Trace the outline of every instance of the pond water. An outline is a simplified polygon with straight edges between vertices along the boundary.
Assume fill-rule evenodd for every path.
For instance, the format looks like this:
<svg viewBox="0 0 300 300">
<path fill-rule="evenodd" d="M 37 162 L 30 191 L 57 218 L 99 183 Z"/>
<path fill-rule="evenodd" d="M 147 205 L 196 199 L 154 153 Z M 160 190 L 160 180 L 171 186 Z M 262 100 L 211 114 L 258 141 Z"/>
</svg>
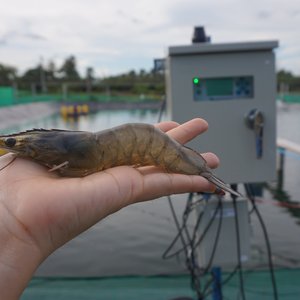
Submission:
<svg viewBox="0 0 300 300">
<path fill-rule="evenodd" d="M 65 245 L 50 256 L 37 270 L 36 275 L 43 276 L 94 276 L 172 274 L 186 272 L 183 259 L 162 260 L 162 254 L 177 233 L 166 197 L 155 200 L 130 206 L 107 218 Z M 268 190 L 264 190 L 262 201 L 258 202 L 258 207 L 261 212 L 267 227 L 273 251 L 274 264 L 278 267 L 300 267 L 300 213 L 298 208 L 282 207 L 273 198 Z M 12 132 L 32 128 L 58 128 L 95 131 L 100 130 L 127 122 L 138 122 L 155 123 L 159 112 L 148 110 L 116 110 L 112 111 L 101 111 L 91 116 L 81 117 L 77 120 L 64 120 L 58 115 L 41 120 L 14 127 L 7 130 Z M 278 109 L 278 136 L 300 142 L 300 109 L 297 105 L 292 107 L 282 107 Z M 257 217 L 251 216 L 251 267 L 266 267 L 267 261 L 265 242 Z M 293 201 L 300 202 L 300 161 L 298 157 L 290 155 L 286 158 L 285 181 L 285 190 Z M 185 205 L 186 195 L 177 195 L 172 197 L 174 206 L 179 217 L 182 213 Z"/>
</svg>

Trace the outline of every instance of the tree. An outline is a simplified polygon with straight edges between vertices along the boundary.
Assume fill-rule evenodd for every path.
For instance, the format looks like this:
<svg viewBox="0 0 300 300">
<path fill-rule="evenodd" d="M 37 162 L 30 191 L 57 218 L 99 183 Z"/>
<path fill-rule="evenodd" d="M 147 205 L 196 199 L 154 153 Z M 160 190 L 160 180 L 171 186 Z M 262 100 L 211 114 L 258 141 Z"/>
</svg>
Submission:
<svg viewBox="0 0 300 300">
<path fill-rule="evenodd" d="M 76 81 L 80 79 L 79 73 L 78 73 L 76 65 L 76 58 L 73 56 L 69 56 L 65 61 L 59 71 L 63 75 L 63 79 L 71 81 Z"/>
<path fill-rule="evenodd" d="M 281 70 L 277 73 L 277 77 L 278 89 L 282 92 L 288 92 L 286 91 L 295 92 L 299 92 L 300 90 L 300 77 L 298 76 L 296 76 L 292 73 L 289 71 Z"/>
<path fill-rule="evenodd" d="M 17 69 L 13 67 L 9 66 L 6 66 L 2 64 L 0 64 L 0 85 L 12 85 L 15 81 L 17 77 Z"/>
<path fill-rule="evenodd" d="M 50 60 L 48 63 L 48 64 L 45 74 L 46 72 L 46 77 L 48 81 L 54 81 L 56 78 L 56 73 L 57 71 L 56 66 L 53 60 Z"/>
<path fill-rule="evenodd" d="M 94 81 L 94 69 L 91 67 L 87 67 L 86 72 L 86 80 L 92 81 L 93 79 Z"/>
<path fill-rule="evenodd" d="M 147 73 L 144 69 L 140 69 L 139 76 L 143 78 L 144 77 L 148 74 Z"/>
<path fill-rule="evenodd" d="M 135 71 L 136 70 L 132 70 L 128 72 L 128 77 L 131 79 L 135 79 L 137 75 Z"/>
<path fill-rule="evenodd" d="M 28 82 L 31 84 L 32 88 L 36 89 L 36 88 L 40 91 L 46 94 L 47 90 L 45 75 L 45 71 L 41 63 L 35 68 L 34 68 L 27 70 L 21 78 L 21 81 Z"/>
<path fill-rule="evenodd" d="M 294 75 L 291 72 L 283 70 L 280 70 L 277 74 L 277 78 L 279 82 L 290 82 L 294 79 Z"/>
<path fill-rule="evenodd" d="M 42 65 L 38 65 L 37 67 L 29 69 L 25 72 L 21 78 L 22 81 L 31 82 L 36 82 L 34 83 L 40 82 L 41 66 Z"/>
</svg>

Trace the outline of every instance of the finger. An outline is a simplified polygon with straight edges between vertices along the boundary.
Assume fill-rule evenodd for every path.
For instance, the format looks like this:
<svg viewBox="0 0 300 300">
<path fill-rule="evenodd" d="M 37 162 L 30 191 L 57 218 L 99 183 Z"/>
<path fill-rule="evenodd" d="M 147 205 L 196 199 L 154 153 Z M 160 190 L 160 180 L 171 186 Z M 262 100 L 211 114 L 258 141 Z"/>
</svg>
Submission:
<svg viewBox="0 0 300 300">
<path fill-rule="evenodd" d="M 1 171 L 8 167 L 15 159 L 15 155 L 11 153 L 7 153 L 2 156 L 0 156 L 0 171 Z"/>
<path fill-rule="evenodd" d="M 215 192 L 215 185 L 211 183 L 206 179 L 200 176 L 190 176 L 179 174 L 153 173 L 145 176 L 144 175 L 143 192 L 141 195 L 138 194 L 133 197 L 133 201 L 143 201 L 153 199 L 164 196 L 168 195 L 184 193 L 191 192 Z"/>
<path fill-rule="evenodd" d="M 205 120 L 198 118 L 191 120 L 179 126 L 168 131 L 168 135 L 169 135 L 183 145 L 208 129 L 208 124 Z"/>
<path fill-rule="evenodd" d="M 220 163 L 220 161 L 218 157 L 213 153 L 209 152 L 201 154 L 205 160 L 206 160 L 209 167 L 213 169 L 218 167 Z"/>
<path fill-rule="evenodd" d="M 164 121 L 166 122 L 161 122 L 157 124 L 153 125 L 156 127 L 165 132 L 166 132 L 179 126 L 179 123 L 172 121 Z"/>
</svg>

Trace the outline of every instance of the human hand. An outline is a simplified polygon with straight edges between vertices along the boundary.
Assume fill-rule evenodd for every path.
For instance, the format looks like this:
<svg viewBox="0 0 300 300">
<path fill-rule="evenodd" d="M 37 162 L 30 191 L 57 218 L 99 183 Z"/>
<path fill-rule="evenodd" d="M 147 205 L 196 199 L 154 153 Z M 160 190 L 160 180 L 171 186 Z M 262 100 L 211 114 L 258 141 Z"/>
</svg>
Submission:
<svg viewBox="0 0 300 300">
<path fill-rule="evenodd" d="M 17 159 L 13 163 L 0 172 L 0 219 L 4 226 L 0 226 L 0 244 L 5 246 L 0 251 L 0 291 L 4 282 L 12 282 L 19 287 L 10 299 L 17 299 L 39 264 L 53 251 L 100 220 L 122 208 L 133 203 L 152 199 L 171 194 L 189 192 L 214 191 L 214 186 L 201 176 L 190 176 L 178 174 L 167 174 L 160 169 L 155 167 L 134 168 L 127 166 L 113 168 L 81 178 L 62 178 L 39 165 L 27 160 Z M 164 122 L 156 125 L 161 129 L 178 141 L 183 144 L 196 137 L 207 129 L 207 123 L 199 118 L 180 125 L 173 122 Z M 218 165 L 218 158 L 211 153 L 202 154 L 212 169 Z M 0 158 L 0 167 L 5 165 L 11 158 L 8 154 Z"/>
</svg>

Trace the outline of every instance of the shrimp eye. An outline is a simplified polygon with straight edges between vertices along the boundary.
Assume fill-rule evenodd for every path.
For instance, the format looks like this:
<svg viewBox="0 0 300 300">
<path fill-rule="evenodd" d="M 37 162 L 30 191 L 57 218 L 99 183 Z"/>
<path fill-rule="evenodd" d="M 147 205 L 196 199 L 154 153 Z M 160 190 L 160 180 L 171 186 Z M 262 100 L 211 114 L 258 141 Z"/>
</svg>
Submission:
<svg viewBox="0 0 300 300">
<path fill-rule="evenodd" d="M 16 143 L 16 139 L 14 138 L 7 138 L 5 141 L 6 146 L 10 147 L 14 147 Z"/>
</svg>

